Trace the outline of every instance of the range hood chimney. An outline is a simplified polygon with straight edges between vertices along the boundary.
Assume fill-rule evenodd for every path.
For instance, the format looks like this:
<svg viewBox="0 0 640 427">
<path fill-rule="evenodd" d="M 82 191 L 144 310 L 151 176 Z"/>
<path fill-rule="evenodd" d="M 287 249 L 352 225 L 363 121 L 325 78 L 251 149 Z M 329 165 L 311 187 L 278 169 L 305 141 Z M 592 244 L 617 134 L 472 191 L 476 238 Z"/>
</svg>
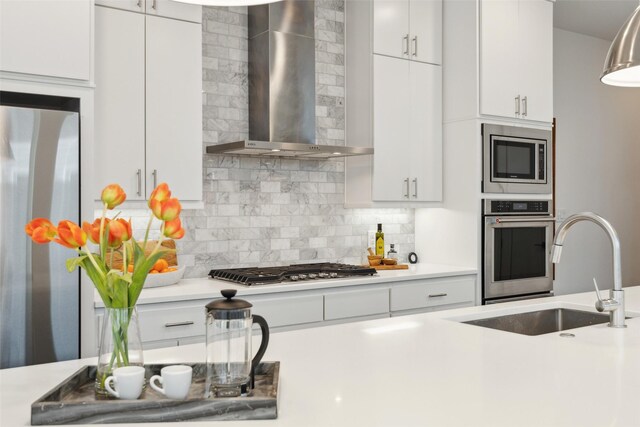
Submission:
<svg viewBox="0 0 640 427">
<path fill-rule="evenodd" d="M 248 29 L 249 41 L 248 50 L 249 74 L 249 140 L 207 146 L 206 152 L 210 154 L 228 154 L 310 158 L 326 158 L 373 154 L 373 148 L 317 145 L 315 139 L 316 98 L 315 93 L 315 41 L 314 14 L 315 2 L 311 0 L 286 0 L 275 3 L 248 7 Z"/>
</svg>

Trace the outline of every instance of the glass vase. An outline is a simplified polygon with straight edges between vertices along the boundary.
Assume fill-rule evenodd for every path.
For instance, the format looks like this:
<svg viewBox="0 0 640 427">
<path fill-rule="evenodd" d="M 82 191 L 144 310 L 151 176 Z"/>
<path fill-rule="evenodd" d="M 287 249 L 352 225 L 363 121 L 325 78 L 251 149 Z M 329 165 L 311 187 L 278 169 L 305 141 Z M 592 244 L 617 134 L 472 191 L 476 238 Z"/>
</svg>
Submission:
<svg viewBox="0 0 640 427">
<path fill-rule="evenodd" d="M 140 333 L 137 310 L 135 306 L 126 308 L 106 308 L 102 324 L 100 337 L 95 387 L 97 394 L 108 395 L 104 386 L 105 379 L 111 375 L 114 369 L 126 366 L 143 366 L 143 352 Z"/>
</svg>

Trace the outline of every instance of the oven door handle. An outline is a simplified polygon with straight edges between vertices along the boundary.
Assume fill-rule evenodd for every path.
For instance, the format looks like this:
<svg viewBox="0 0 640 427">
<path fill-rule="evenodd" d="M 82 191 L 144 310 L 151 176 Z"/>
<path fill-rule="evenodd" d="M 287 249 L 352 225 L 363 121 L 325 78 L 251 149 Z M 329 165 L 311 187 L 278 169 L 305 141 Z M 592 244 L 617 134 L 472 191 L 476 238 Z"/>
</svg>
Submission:
<svg viewBox="0 0 640 427">
<path fill-rule="evenodd" d="M 556 217 L 537 217 L 531 218 L 496 218 L 495 223 L 511 223 L 532 222 L 552 222 L 556 221 Z"/>
</svg>

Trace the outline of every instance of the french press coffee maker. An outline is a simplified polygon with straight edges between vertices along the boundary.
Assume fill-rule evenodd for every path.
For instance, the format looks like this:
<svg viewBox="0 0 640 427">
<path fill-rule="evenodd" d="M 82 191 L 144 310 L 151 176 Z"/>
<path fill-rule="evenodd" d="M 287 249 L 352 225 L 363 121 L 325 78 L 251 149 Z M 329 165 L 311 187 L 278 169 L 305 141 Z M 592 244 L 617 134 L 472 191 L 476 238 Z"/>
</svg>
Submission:
<svg viewBox="0 0 640 427">
<path fill-rule="evenodd" d="M 206 341 L 207 363 L 207 376 L 205 388 L 205 397 L 233 397 L 248 394 L 253 387 L 254 371 L 266 351 L 269 339 L 269 328 L 264 318 L 258 315 L 251 315 L 252 304 L 244 300 L 232 298 L 236 295 L 236 290 L 229 289 L 220 291 L 225 299 L 217 299 L 206 305 Z M 255 357 L 251 360 L 252 350 L 252 327 L 254 322 L 260 326 L 262 337 L 260 345 Z"/>
</svg>

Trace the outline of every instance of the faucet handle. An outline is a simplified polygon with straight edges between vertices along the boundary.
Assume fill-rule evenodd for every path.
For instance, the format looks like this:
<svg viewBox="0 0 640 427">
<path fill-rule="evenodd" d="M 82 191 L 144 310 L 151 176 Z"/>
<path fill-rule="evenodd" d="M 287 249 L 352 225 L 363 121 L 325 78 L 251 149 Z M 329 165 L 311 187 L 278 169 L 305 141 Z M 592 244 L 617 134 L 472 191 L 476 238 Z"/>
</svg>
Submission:
<svg viewBox="0 0 640 427">
<path fill-rule="evenodd" d="M 604 299 L 601 298 L 599 289 L 595 278 L 593 278 L 593 282 L 595 287 L 597 299 L 599 300 L 595 303 L 595 307 L 598 312 L 611 311 L 615 309 L 621 305 L 620 302 L 612 298 L 608 298 Z"/>
<path fill-rule="evenodd" d="M 595 277 L 593 277 L 593 283 L 595 288 L 595 292 L 598 300 L 598 302 L 602 303 L 603 300 L 602 300 L 600 296 L 600 292 L 598 286 L 597 281 Z"/>
</svg>

